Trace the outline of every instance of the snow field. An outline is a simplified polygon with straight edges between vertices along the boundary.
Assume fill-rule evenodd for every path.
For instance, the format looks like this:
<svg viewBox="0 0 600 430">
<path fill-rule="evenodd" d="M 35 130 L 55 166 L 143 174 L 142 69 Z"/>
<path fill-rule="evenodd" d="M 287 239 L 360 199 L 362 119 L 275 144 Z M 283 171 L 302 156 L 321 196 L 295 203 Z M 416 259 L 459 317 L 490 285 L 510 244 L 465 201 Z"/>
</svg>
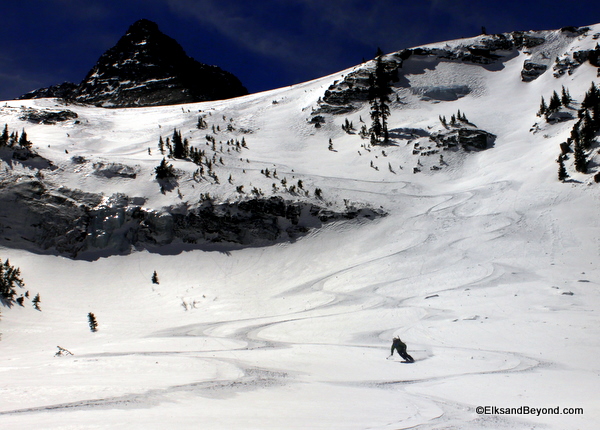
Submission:
<svg viewBox="0 0 600 430">
<path fill-rule="evenodd" d="M 48 182 L 110 195 L 116 191 L 145 198 L 148 208 L 177 203 L 176 193 L 159 194 L 151 172 L 161 159 L 156 146 L 159 134 L 167 137 L 175 126 L 191 136 L 195 145 L 209 132 L 194 129 L 199 114 L 211 111 L 210 122 L 232 117 L 238 130 L 216 138 L 242 138 L 239 128 L 248 128 L 248 151 L 226 157 L 219 186 L 191 182 L 192 163 L 172 161 L 185 174 L 178 184 L 186 202 L 209 190 L 221 199 L 233 198 L 236 184 L 270 189 L 273 179 L 259 174 L 264 167 L 275 166 L 280 177 L 323 188 L 325 200 L 340 208 L 346 200 L 383 208 L 388 215 L 373 221 L 333 223 L 293 243 L 223 252 L 199 250 L 158 254 L 145 251 L 85 261 L 2 248 L 0 256 L 21 268 L 28 289 L 41 295 L 41 313 L 31 307 L 3 309 L 0 325 L 0 427 L 14 429 L 159 429 L 163 428 L 328 429 L 468 429 L 595 428 L 600 415 L 596 394 L 600 368 L 597 362 L 600 234 L 598 189 L 585 176 L 573 175 L 584 183 L 559 183 L 556 178 L 558 143 L 568 135 L 572 122 L 548 126 L 532 134 L 541 95 L 547 98 L 564 84 L 579 101 L 596 73 L 586 63 L 572 74 L 556 79 L 549 72 L 529 84 L 521 83 L 519 76 L 525 54 L 507 61 L 500 71 L 442 63 L 439 67 L 411 77 L 415 86 L 470 85 L 471 94 L 452 102 L 430 103 L 411 98 L 409 104 L 394 107 L 389 128 L 435 127 L 440 114 L 448 117 L 460 109 L 476 125 L 499 136 L 491 150 L 448 156 L 449 166 L 436 173 L 412 174 L 416 159 L 403 139 L 393 148 L 365 150 L 359 137 L 341 132 L 342 115 L 318 130 L 305 122 L 315 102 L 337 75 L 297 86 L 227 101 L 167 107 L 113 110 L 68 106 L 79 114 L 83 127 L 23 124 L 6 108 L 0 117 L 12 130 L 24 127 L 38 150 L 63 168 L 46 175 Z M 476 415 L 479 406 L 583 407 L 584 415 Z M 89 165 L 73 166 L 73 155 L 140 167 L 136 180 L 98 178 Z M 408 365 L 387 357 L 392 337 L 401 335 L 416 363 Z M 86 313 L 97 316 L 99 332 L 89 332 Z M 359 116 L 368 120 L 368 106 L 348 115 L 357 126 Z M 6 103 L 50 107 L 51 100 Z M 58 345 L 69 350 L 73 356 L 54 357 Z M 549 55 L 558 55 L 566 46 L 560 41 Z M 387 162 L 404 167 L 391 173 Z M 331 136 L 337 153 L 326 149 Z M 155 269 L 161 284 L 149 281 Z M 593 42 L 576 40 L 578 46 Z"/>
</svg>

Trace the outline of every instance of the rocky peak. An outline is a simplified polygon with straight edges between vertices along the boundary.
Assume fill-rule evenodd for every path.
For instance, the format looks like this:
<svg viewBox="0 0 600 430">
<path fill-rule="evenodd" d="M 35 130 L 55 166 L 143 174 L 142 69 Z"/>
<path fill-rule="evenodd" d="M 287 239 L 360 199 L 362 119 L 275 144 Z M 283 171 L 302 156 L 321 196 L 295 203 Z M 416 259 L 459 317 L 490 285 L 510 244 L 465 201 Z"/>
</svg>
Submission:
<svg viewBox="0 0 600 430">
<path fill-rule="evenodd" d="M 157 24 L 144 18 L 134 23 L 115 45 L 104 53 L 82 82 L 64 97 L 77 102 L 108 107 L 123 107 L 165 105 L 231 98 L 247 94 L 247 90 L 235 76 L 217 67 L 203 64 L 188 56 L 180 45 L 173 39 L 160 31 Z M 23 97 L 29 98 L 36 96 L 34 92 Z M 48 92 L 38 90 L 37 94 L 48 94 Z"/>
</svg>

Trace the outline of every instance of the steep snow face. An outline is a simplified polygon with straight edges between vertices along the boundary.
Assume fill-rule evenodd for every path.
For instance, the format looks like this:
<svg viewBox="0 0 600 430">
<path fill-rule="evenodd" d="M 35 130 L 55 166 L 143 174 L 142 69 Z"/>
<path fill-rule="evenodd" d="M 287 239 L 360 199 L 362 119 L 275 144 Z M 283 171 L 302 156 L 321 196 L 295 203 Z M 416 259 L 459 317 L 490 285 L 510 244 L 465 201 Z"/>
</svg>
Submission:
<svg viewBox="0 0 600 430">
<path fill-rule="evenodd" d="M 216 206 L 278 196 L 289 203 L 316 204 L 335 212 L 364 207 L 384 211 L 388 216 L 349 222 L 338 219 L 292 243 L 240 249 L 194 249 L 175 242 L 155 252 L 144 251 L 86 261 L 33 253 L 3 242 L 0 257 L 19 267 L 30 293 L 23 306 L 3 308 L 0 421 L 5 428 L 207 428 L 465 429 L 596 428 L 600 413 L 595 397 L 598 383 L 600 276 L 598 267 L 600 235 L 596 143 L 587 149 L 589 173 L 576 172 L 571 152 L 563 162 L 571 178 L 561 183 L 557 178 L 559 147 L 570 137 L 582 101 L 592 82 L 598 83 L 598 67 L 586 59 L 568 73 L 556 74 L 553 65 L 584 50 L 592 60 L 600 25 L 582 32 L 575 29 L 527 34 L 537 42 L 488 53 L 502 56 L 485 65 L 438 52 L 467 52 L 484 37 L 425 46 L 405 59 L 400 52 L 384 57 L 401 64 L 388 120 L 393 145 L 374 146 L 358 135 L 361 126 L 370 124 L 368 103 L 347 90 L 374 69 L 372 62 L 301 85 L 224 101 L 148 108 L 111 110 L 61 105 L 51 99 L 4 103 L 0 116 L 11 131 L 25 128 L 33 150 L 50 163 L 43 170 L 5 155 L 0 172 L 6 190 L 26 190 L 38 183 L 80 211 L 84 198 L 93 209 L 119 200 L 158 213 L 174 207 L 182 215 L 210 197 Z M 174 127 L 205 155 L 200 165 L 184 159 L 169 159 L 178 176 L 169 187 L 156 181 L 154 170 L 163 157 L 156 144 L 173 136 Z M 560 109 L 573 113 L 572 119 L 549 122 L 537 115 L 541 102 L 566 87 L 574 101 Z M 78 116 L 52 124 L 26 122 L 27 107 L 42 111 L 70 110 Z M 463 130 L 480 130 L 496 137 L 485 149 L 457 143 Z M 400 336 L 417 362 L 409 365 L 387 357 L 393 336 Z M 545 71 L 531 81 L 523 76 L 525 62 L 537 62 L 547 60 Z M 22 226 L 10 231 L 8 202 L 1 208 L 4 238 L 18 238 Z M 65 207 L 56 201 L 36 201 L 49 216 Z M 349 97 L 337 105 L 327 100 L 326 91 Z M 89 331 L 87 313 L 96 315 L 98 332 Z M 40 312 L 31 307 L 31 297 L 41 294 Z M 117 221 L 109 215 L 97 218 L 110 226 Z M 477 406 L 489 407 L 490 414 L 477 414 Z M 55 357 L 59 346 L 73 353 Z M 448 88 L 462 89 L 449 98 Z"/>
</svg>

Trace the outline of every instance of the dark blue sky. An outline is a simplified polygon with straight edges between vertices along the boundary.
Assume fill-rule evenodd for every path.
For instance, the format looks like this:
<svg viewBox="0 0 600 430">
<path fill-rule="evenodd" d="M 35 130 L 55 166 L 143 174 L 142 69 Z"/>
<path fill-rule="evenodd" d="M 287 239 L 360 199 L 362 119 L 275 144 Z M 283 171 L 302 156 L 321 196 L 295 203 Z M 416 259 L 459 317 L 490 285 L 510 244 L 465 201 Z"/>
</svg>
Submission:
<svg viewBox="0 0 600 430">
<path fill-rule="evenodd" d="M 486 1 L 464 0 L 135 0 L 22 0 L 5 2 L 0 10 L 0 100 L 12 99 L 30 90 L 67 81 L 80 82 L 102 53 L 115 44 L 133 22 L 143 17 L 156 22 L 164 33 L 176 39 L 190 56 L 203 63 L 216 65 L 235 74 L 251 93 L 298 83 L 339 71 L 373 57 L 378 47 L 390 52 L 422 44 L 477 35 L 484 25 L 490 34 L 518 30 L 539 30 L 588 25 L 600 22 L 600 3 L 596 0 L 522 0 Z"/>
</svg>

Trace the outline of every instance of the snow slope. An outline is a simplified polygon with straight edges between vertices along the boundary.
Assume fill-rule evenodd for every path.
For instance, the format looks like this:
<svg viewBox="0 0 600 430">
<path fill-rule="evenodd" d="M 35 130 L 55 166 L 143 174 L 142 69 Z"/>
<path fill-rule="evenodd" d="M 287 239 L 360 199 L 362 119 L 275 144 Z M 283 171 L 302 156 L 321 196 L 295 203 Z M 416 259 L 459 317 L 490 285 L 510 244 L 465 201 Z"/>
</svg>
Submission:
<svg viewBox="0 0 600 430">
<path fill-rule="evenodd" d="M 531 54 L 520 52 L 495 71 L 476 65 L 445 62 L 408 77 L 411 87 L 469 86 L 471 93 L 454 101 L 432 102 L 406 92 L 392 110 L 390 129 L 439 128 L 438 116 L 462 112 L 479 127 L 498 136 L 492 148 L 478 152 L 449 152 L 437 172 L 429 170 L 439 156 L 424 157 L 411 152 L 416 139 L 398 139 L 393 147 L 365 147 L 366 141 L 340 130 L 345 117 L 358 124 L 369 117 L 368 104 L 347 115 L 331 116 L 319 130 L 307 121 L 327 87 L 353 70 L 295 86 L 225 101 L 163 107 L 109 110 L 82 106 L 57 106 L 56 100 L 7 101 L 0 111 L 0 118 L 11 130 L 25 128 L 36 150 L 60 168 L 43 174 L 46 183 L 110 196 L 116 192 L 145 198 L 145 207 L 158 210 L 175 202 L 194 202 L 207 191 L 221 201 L 239 198 L 236 187 L 257 188 L 291 198 L 278 182 L 285 176 L 289 184 L 302 180 L 306 190 L 320 189 L 333 209 L 356 203 L 386 210 L 387 216 L 372 221 L 336 222 L 314 231 L 296 242 L 227 251 L 170 249 L 162 254 L 144 251 L 86 261 L 1 247 L 0 257 L 19 267 L 29 290 L 41 295 L 41 313 L 31 306 L 2 308 L 0 370 L 0 427 L 8 429 L 160 429 L 165 428 L 244 429 L 594 429 L 600 416 L 596 392 L 599 380 L 599 273 L 600 234 L 598 189 L 589 176 L 570 171 L 572 180 L 563 184 L 556 179 L 558 144 L 567 138 L 573 121 L 549 125 L 536 116 L 540 100 L 565 85 L 577 102 L 597 77 L 597 68 L 585 62 L 570 75 L 554 78 L 550 70 L 529 84 L 519 79 L 523 63 Z M 221 182 L 191 180 L 195 165 L 181 160 L 171 161 L 180 172 L 178 190 L 161 194 L 152 172 L 162 157 L 157 149 L 158 135 L 168 136 L 176 126 L 198 146 L 209 131 L 194 128 L 199 114 L 222 129 L 216 139 L 245 138 L 249 145 L 242 153 L 218 152 L 226 160 L 217 170 Z M 19 120 L 21 106 L 43 109 L 68 109 L 77 113 L 80 124 L 34 125 Z M 570 50 L 593 49 L 599 26 L 593 26 L 587 37 L 566 37 L 551 31 L 545 53 L 551 59 Z M 476 406 L 548 408 L 583 408 L 583 414 L 476 414 Z M 122 163 L 137 170 L 136 179 L 95 175 L 94 163 Z M 410 365 L 387 357 L 393 336 L 400 335 L 417 363 Z M 2 164 L 3 175 L 34 174 L 21 166 Z M 87 312 L 95 313 L 100 330 L 93 334 L 88 327 Z M 277 170 L 278 180 L 260 173 L 265 168 Z M 57 345 L 74 353 L 56 358 Z M 151 284 L 152 271 L 157 271 L 160 284 Z M 73 157 L 84 157 L 86 163 L 73 163 Z M 419 162 L 423 172 L 412 173 Z M 236 130 L 224 131 L 230 122 Z"/>
</svg>

